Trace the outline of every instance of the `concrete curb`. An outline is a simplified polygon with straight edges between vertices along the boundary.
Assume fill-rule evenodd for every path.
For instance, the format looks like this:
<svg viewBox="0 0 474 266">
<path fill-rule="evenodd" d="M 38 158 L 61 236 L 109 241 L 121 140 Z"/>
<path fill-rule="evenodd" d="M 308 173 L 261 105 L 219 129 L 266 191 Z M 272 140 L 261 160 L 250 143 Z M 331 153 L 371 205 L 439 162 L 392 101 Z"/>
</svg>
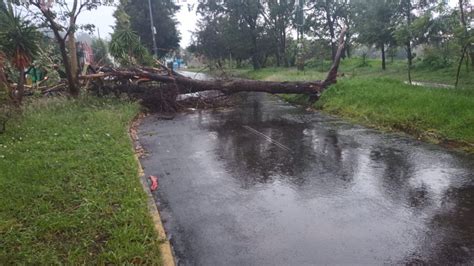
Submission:
<svg viewBox="0 0 474 266">
<path fill-rule="evenodd" d="M 138 175 L 144 191 L 147 196 L 147 203 L 148 209 L 153 221 L 158 237 L 159 248 L 161 252 L 162 261 L 164 266 L 175 266 L 176 264 L 171 245 L 166 235 L 166 232 L 162 223 L 161 217 L 154 200 L 154 198 L 149 188 L 144 171 L 139 158 L 140 149 L 136 147 L 140 147 L 137 134 L 136 129 L 140 122 L 143 115 L 140 114 L 134 119 L 130 125 L 129 130 L 129 136 L 132 141 L 134 145 L 133 152 L 134 150 L 134 157 L 137 163 L 138 167 Z"/>
</svg>

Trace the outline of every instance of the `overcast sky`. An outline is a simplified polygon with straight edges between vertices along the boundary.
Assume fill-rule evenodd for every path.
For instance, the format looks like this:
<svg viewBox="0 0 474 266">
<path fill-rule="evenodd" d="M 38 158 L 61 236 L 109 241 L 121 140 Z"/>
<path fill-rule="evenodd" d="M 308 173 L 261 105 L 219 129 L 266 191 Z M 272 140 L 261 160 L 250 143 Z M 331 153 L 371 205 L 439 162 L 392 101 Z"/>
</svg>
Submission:
<svg viewBox="0 0 474 266">
<path fill-rule="evenodd" d="M 102 6 L 96 10 L 90 11 L 86 11 L 81 14 L 79 18 L 79 23 L 93 23 L 100 32 L 101 37 L 110 39 L 110 35 L 113 31 L 112 27 L 115 23 L 114 19 L 112 15 L 116 7 L 106 7 Z M 179 22 L 179 30 L 181 33 L 182 40 L 181 41 L 181 46 L 186 47 L 190 44 L 192 35 L 191 32 L 195 30 L 198 17 L 194 10 L 189 11 L 188 5 L 194 5 L 195 6 L 198 0 L 175 0 L 181 4 L 181 8 L 179 12 L 176 17 Z M 449 0 L 452 7 L 456 5 L 457 0 Z"/>
</svg>

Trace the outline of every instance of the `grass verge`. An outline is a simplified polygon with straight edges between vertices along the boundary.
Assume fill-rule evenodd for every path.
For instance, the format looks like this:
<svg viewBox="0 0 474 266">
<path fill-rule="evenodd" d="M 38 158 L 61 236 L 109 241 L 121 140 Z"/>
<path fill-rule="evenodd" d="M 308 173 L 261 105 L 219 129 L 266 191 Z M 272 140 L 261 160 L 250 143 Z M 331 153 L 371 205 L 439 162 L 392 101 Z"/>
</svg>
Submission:
<svg viewBox="0 0 474 266">
<path fill-rule="evenodd" d="M 40 100 L 29 105 L 21 116 L 0 137 L 0 235 L 0 261 L 4 264 L 124 264 L 128 263 L 161 264 L 161 260 L 156 232 L 147 208 L 147 199 L 137 176 L 137 167 L 127 130 L 130 122 L 140 109 L 136 104 L 104 99 L 85 98 L 77 100 L 56 99 Z"/>
<path fill-rule="evenodd" d="M 346 79 L 333 86 L 322 95 L 320 101 L 316 102 L 315 107 L 334 114 L 374 127 L 409 133 L 417 137 L 431 142 L 451 145 L 474 151 L 474 90 L 461 89 L 457 90 L 449 89 L 440 89 L 421 87 L 414 87 L 395 80 L 383 78 L 373 79 Z"/>
<path fill-rule="evenodd" d="M 278 68 L 274 67 L 264 68 L 256 71 L 250 68 L 234 69 L 225 69 L 226 73 L 236 76 L 253 79 L 275 81 L 305 81 L 322 80 L 326 78 L 326 73 L 331 66 L 331 62 L 325 61 L 324 67 L 307 67 L 304 72 L 300 72 L 293 68 Z M 346 78 L 365 78 L 369 79 L 378 78 L 388 78 L 401 81 L 407 81 L 406 61 L 396 60 L 393 62 L 387 62 L 387 70 L 382 70 L 380 64 L 380 60 L 366 60 L 366 66 L 361 67 L 360 59 L 356 58 L 341 60 L 339 72 L 344 74 Z M 454 66 L 438 69 L 431 69 L 419 64 L 413 66 L 412 75 L 413 81 L 432 83 L 437 83 L 449 85 L 455 85 L 456 69 Z M 463 68 L 460 75 L 459 87 L 465 89 L 474 89 L 474 76 L 471 70 L 467 71 Z"/>
</svg>

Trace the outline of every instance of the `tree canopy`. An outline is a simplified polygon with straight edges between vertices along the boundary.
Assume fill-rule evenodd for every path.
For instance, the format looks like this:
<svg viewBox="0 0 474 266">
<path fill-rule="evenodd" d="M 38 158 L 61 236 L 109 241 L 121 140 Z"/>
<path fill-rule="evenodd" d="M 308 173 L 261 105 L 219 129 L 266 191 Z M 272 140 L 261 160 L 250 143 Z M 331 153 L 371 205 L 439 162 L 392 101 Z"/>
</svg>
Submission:
<svg viewBox="0 0 474 266">
<path fill-rule="evenodd" d="M 114 15 L 116 19 L 116 24 L 115 28 L 117 32 L 128 27 L 139 36 L 141 42 L 152 55 L 153 51 L 153 42 L 150 22 L 149 8 L 147 0 L 135 0 L 131 1 L 127 0 L 121 0 Z M 179 48 L 180 35 L 177 29 L 177 22 L 173 15 L 180 9 L 173 1 L 151 1 L 153 16 L 153 21 L 156 32 L 157 54 L 161 57 Z"/>
</svg>

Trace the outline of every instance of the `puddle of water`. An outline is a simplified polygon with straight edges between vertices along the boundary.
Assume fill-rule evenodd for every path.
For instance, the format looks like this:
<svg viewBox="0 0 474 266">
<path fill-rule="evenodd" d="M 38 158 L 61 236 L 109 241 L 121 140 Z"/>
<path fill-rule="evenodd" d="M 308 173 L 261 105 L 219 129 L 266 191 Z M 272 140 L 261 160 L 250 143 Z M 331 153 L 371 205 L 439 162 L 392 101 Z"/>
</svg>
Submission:
<svg viewBox="0 0 474 266">
<path fill-rule="evenodd" d="M 259 264 L 400 264 L 411 263 L 444 264 L 474 264 L 474 157 L 465 154 L 447 151 L 439 147 L 393 134 L 383 134 L 346 123 L 318 113 L 308 113 L 262 94 L 243 94 L 239 96 L 243 104 L 225 112 L 208 111 L 179 116 L 173 121 L 145 120 L 139 132 L 157 132 L 151 135 L 141 134 L 142 146 L 153 155 L 143 161 L 147 174 L 163 174 L 157 198 L 166 221 L 165 225 L 172 236 L 176 251 L 183 264 Z"/>
<path fill-rule="evenodd" d="M 433 88 L 437 88 L 454 89 L 455 87 L 456 86 L 446 84 L 436 83 L 421 82 L 417 81 L 412 81 L 411 85 L 418 86 L 429 87 Z M 405 81 L 404 83 L 406 84 L 410 84 L 409 81 Z"/>
</svg>

